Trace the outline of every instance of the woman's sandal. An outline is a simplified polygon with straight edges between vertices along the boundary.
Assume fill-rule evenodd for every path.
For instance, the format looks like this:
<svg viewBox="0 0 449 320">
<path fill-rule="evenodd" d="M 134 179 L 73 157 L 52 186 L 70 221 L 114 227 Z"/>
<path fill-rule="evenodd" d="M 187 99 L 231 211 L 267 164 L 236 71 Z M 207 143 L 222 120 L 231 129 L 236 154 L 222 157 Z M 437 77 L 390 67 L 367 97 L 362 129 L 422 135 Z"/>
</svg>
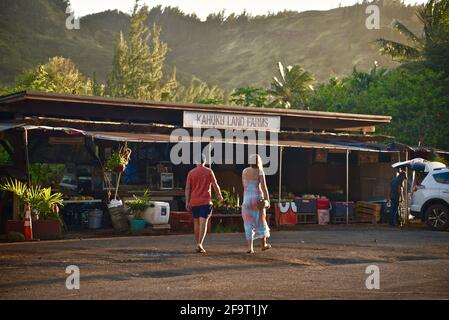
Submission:
<svg viewBox="0 0 449 320">
<path fill-rule="evenodd" d="M 198 253 L 206 253 L 206 250 L 204 248 L 198 247 L 196 249 L 197 254 Z"/>
<path fill-rule="evenodd" d="M 249 250 L 245 253 L 249 254 L 253 254 L 256 252 L 253 250 Z"/>
<path fill-rule="evenodd" d="M 272 248 L 271 244 L 268 244 L 262 248 L 262 251 L 264 251 L 268 250 Z"/>
</svg>

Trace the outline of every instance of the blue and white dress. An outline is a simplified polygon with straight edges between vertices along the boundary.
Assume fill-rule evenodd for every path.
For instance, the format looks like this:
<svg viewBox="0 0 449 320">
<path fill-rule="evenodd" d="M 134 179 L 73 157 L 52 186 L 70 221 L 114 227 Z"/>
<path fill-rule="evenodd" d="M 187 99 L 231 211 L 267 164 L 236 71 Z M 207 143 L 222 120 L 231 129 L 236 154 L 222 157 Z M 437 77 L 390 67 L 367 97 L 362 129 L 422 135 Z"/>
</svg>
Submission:
<svg viewBox="0 0 449 320">
<path fill-rule="evenodd" d="M 247 240 L 252 240 L 261 238 L 266 237 L 270 237 L 270 230 L 268 225 L 266 221 L 263 223 L 260 222 L 260 211 L 258 208 L 258 203 L 260 199 L 263 199 L 263 194 L 260 185 L 259 179 L 251 180 L 243 179 L 244 193 L 243 197 L 242 210 L 242 216 L 244 223 L 245 235 Z"/>
</svg>

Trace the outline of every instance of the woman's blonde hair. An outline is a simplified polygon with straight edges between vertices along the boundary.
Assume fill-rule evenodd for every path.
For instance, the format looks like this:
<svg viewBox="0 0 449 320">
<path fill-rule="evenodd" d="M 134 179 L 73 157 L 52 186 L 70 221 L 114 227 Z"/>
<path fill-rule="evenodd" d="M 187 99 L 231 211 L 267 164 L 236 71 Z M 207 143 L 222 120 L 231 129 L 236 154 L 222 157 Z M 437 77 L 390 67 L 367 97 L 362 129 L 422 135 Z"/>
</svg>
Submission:
<svg viewBox="0 0 449 320">
<path fill-rule="evenodd" d="M 261 157 L 257 154 L 252 154 L 249 158 L 249 163 L 251 167 L 261 169 L 259 170 L 263 170 L 263 162 Z"/>
</svg>

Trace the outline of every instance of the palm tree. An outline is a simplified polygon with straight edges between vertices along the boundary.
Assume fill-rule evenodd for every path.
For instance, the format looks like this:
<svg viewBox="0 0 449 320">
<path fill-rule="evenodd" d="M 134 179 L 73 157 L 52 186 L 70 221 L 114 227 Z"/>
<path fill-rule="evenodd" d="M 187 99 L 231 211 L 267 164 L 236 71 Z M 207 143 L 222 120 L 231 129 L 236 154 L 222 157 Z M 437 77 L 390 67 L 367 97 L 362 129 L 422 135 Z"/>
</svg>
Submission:
<svg viewBox="0 0 449 320">
<path fill-rule="evenodd" d="M 271 85 L 271 89 L 267 92 L 272 96 L 273 102 L 269 105 L 284 108 L 301 108 L 307 106 L 307 94 L 313 90 L 312 84 L 314 80 L 313 76 L 300 65 L 289 66 L 285 67 L 279 61 L 278 68 L 280 78 L 275 76 Z"/>
<path fill-rule="evenodd" d="M 403 24 L 398 21 L 393 21 L 393 28 L 403 35 L 408 39 L 407 43 L 401 43 L 394 41 L 381 38 L 375 41 L 380 45 L 380 50 L 382 54 L 391 56 L 395 60 L 402 62 L 407 62 L 422 61 L 428 59 L 432 49 L 441 44 L 441 39 L 445 37 L 446 47 L 448 43 L 449 23 L 449 0 L 430 0 L 424 5 L 419 7 L 416 14 L 423 25 L 423 29 L 420 35 L 415 34 Z"/>
</svg>

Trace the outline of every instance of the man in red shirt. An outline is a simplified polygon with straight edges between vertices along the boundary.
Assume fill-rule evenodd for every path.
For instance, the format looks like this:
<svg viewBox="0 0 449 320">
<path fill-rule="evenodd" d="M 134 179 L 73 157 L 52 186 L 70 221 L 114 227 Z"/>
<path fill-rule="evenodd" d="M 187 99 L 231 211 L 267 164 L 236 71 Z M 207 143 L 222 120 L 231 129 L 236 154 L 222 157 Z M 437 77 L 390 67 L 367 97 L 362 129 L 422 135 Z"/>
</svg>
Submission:
<svg viewBox="0 0 449 320">
<path fill-rule="evenodd" d="M 192 169 L 188 174 L 187 178 L 185 194 L 186 200 L 186 207 L 188 211 L 191 211 L 194 219 L 194 232 L 197 245 L 196 251 L 200 253 L 205 253 L 206 251 L 203 246 L 203 244 L 207 231 L 207 224 L 212 212 L 212 204 L 211 187 L 212 185 L 220 201 L 223 201 L 223 199 L 220 188 L 218 185 L 213 171 L 205 166 L 206 158 L 203 154 L 201 158 L 201 163 L 198 163 L 196 168 Z"/>
</svg>

